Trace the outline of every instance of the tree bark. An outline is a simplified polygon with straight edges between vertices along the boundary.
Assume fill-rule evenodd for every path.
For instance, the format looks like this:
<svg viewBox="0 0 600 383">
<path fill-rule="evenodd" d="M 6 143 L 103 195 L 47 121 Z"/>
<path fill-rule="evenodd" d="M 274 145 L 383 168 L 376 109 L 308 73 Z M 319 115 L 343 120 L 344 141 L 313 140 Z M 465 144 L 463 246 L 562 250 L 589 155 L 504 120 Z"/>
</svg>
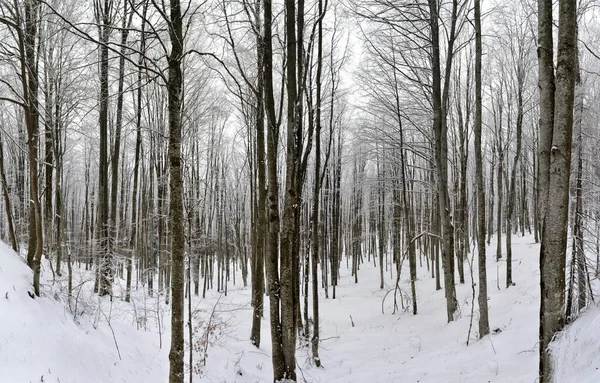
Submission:
<svg viewBox="0 0 600 383">
<path fill-rule="evenodd" d="M 109 66 L 109 59 L 108 44 L 111 26 L 110 9 L 112 5 L 109 0 L 104 0 L 103 4 L 97 0 L 95 6 L 96 17 L 99 24 L 100 46 L 100 74 L 99 127 L 99 157 L 98 202 L 97 206 L 98 210 L 98 250 L 100 274 L 98 294 L 102 296 L 112 294 L 112 256 L 109 241 L 109 210 L 108 177 L 108 124 L 109 90 L 108 76 Z"/>
<path fill-rule="evenodd" d="M 169 217 L 171 225 L 170 231 L 171 237 L 171 286 L 172 302 L 171 325 L 171 345 L 169 355 L 170 366 L 169 373 L 169 383 L 184 383 L 184 304 L 185 266 L 184 254 L 185 240 L 183 220 L 183 202 L 182 198 L 183 186 L 181 156 L 182 124 L 181 120 L 182 104 L 183 76 L 181 66 L 184 52 L 183 47 L 183 23 L 180 2 L 179 0 L 170 0 L 169 33 L 171 45 L 171 51 L 168 56 L 168 80 L 167 84 L 168 96 L 168 115 L 169 137 L 168 145 L 170 206 Z"/>
<path fill-rule="evenodd" d="M 538 46 L 537 50 L 538 64 L 539 114 L 540 112 L 539 127 L 538 183 L 538 203 L 539 223 L 543 226 L 548 196 L 548 191 L 550 159 L 550 150 L 552 145 L 554 122 L 555 88 L 554 61 L 552 0 L 538 0 Z"/>
<path fill-rule="evenodd" d="M 284 378 L 286 369 L 282 343 L 282 337 L 280 317 L 280 296 L 281 292 L 279 274 L 279 232 L 280 228 L 279 207 L 279 188 L 277 159 L 278 155 L 278 141 L 279 131 L 276 118 L 273 83 L 273 67 L 272 28 L 272 5 L 271 0 L 263 0 L 264 40 L 264 52 L 265 110 L 268 124 L 267 135 L 267 154 L 268 200 L 268 223 L 267 252 L 268 256 L 267 271 L 270 308 L 270 320 L 274 383 Z"/>
<path fill-rule="evenodd" d="M 506 220 L 506 286 L 507 288 L 513 285 L 512 274 L 512 219 L 516 202 L 516 177 L 521 155 L 522 139 L 522 129 L 524 113 L 523 100 L 523 88 L 525 79 L 524 66 L 526 64 L 519 60 L 516 65 L 517 81 L 517 109 L 516 132 L 516 147 L 513 165 L 511 172 L 509 187 L 509 192 L 507 197 Z"/>
<path fill-rule="evenodd" d="M 559 0 L 559 26 L 557 52 L 557 63 L 554 102 L 554 110 L 548 110 L 551 104 L 540 103 L 540 114 L 546 116 L 553 114 L 553 125 L 548 124 L 546 119 L 540 126 L 540 136 L 549 134 L 552 126 L 552 139 L 550 147 L 541 142 L 541 153 L 549 153 L 549 167 L 545 175 L 540 169 L 540 177 L 547 177 L 549 181 L 547 189 L 548 197 L 544 204 L 545 208 L 540 255 L 540 284 L 541 294 L 539 344 L 540 361 L 539 368 L 540 383 L 550 383 L 553 379 L 553 367 L 549 346 L 555 334 L 564 327 L 565 279 L 565 272 L 569 200 L 569 181 L 570 177 L 573 118 L 574 90 L 576 73 L 577 43 L 576 35 L 577 27 L 576 0 Z M 552 27 L 552 3 L 541 0 L 538 2 L 540 10 L 539 25 L 540 30 Z M 545 94 L 544 89 L 551 87 L 551 78 L 543 77 L 540 69 L 541 100 Z M 538 55 L 540 68 L 552 67 L 552 56 Z M 544 48 L 550 47 L 553 41 L 546 33 L 540 45 Z"/>
<path fill-rule="evenodd" d="M 315 136 L 315 163 L 313 199 L 313 208 L 311 220 L 312 226 L 312 260 L 311 267 L 312 289 L 313 332 L 311 340 L 311 348 L 313 361 L 317 367 L 321 366 L 319 354 L 319 340 L 320 338 L 319 325 L 318 268 L 318 264 L 320 257 L 319 221 L 321 184 L 323 179 L 324 171 L 321 175 L 321 107 L 322 103 L 321 86 L 322 64 L 323 59 L 322 50 L 322 21 L 324 13 L 323 0 L 318 0 L 318 7 L 319 14 L 318 27 L 316 89 L 315 122 L 316 127 Z M 323 268 L 324 263 L 320 264 Z M 327 0 L 324 5 L 327 6 Z"/>
<path fill-rule="evenodd" d="M 267 200 L 266 171 L 265 144 L 265 130 L 264 121 L 265 117 L 264 100 L 264 84 L 265 80 L 264 75 L 264 39 L 257 35 L 257 66 L 258 72 L 257 76 L 256 97 L 256 165 L 258 193 L 257 210 L 256 214 L 257 218 L 256 237 L 256 252 L 252 259 L 252 269 L 253 319 L 251 333 L 251 343 L 258 348 L 260 344 L 261 333 L 260 328 L 263 311 L 263 305 L 265 286 L 264 276 L 265 264 L 265 252 L 266 248 L 265 239 L 267 232 L 266 208 Z M 256 7 L 256 24 L 260 26 L 260 17 L 261 3 L 257 0 Z"/>
<path fill-rule="evenodd" d="M 428 0 L 430 16 L 430 22 L 432 46 L 432 79 L 433 111 L 434 115 L 433 126 L 435 141 L 435 157 L 437 173 L 437 181 L 438 199 L 442 238 L 442 260 L 444 271 L 444 281 L 446 301 L 447 317 L 448 322 L 453 321 L 458 305 L 456 297 L 454 271 L 454 236 L 451 222 L 447 173 L 448 162 L 447 155 L 447 134 L 446 111 L 449 87 L 449 76 L 451 69 L 457 14 L 457 1 L 453 0 L 452 15 L 452 23 L 447 52 L 444 86 L 442 90 L 441 79 L 440 50 L 439 37 L 439 18 L 438 2 L 434 0 Z"/>
<path fill-rule="evenodd" d="M 18 29 L 19 39 L 19 47 L 21 58 L 21 79 L 23 88 L 25 119 L 27 131 L 28 155 L 29 165 L 30 217 L 28 250 L 27 261 L 33 269 L 33 284 L 35 296 L 40 296 L 40 269 L 43 250 L 43 227 L 39 189 L 38 163 L 39 159 L 39 132 L 38 91 L 39 85 L 38 72 L 37 47 L 40 4 L 38 0 L 25 0 L 25 20 L 24 24 L 25 30 Z M 16 11 L 17 19 L 21 22 L 18 8 Z"/>
<path fill-rule="evenodd" d="M 474 9 L 475 37 L 476 50 L 475 63 L 475 108 L 474 137 L 476 174 L 477 218 L 477 235 L 478 257 L 478 277 L 479 287 L 478 302 L 480 314 L 479 317 L 479 337 L 482 338 L 489 333 L 488 305 L 487 288 L 486 255 L 486 208 L 484 182 L 483 176 L 482 133 L 482 56 L 481 12 L 480 0 L 475 0 Z"/>
<path fill-rule="evenodd" d="M 131 208 L 131 228 L 129 246 L 131 250 L 131 254 L 128 258 L 127 263 L 127 268 L 126 291 L 125 301 L 129 303 L 131 292 L 131 284 L 133 264 L 133 258 L 137 247 L 138 225 L 137 218 L 138 206 L 138 194 L 140 166 L 140 159 L 142 140 L 141 128 L 142 108 L 142 67 L 145 50 L 145 36 L 146 16 L 148 7 L 148 3 L 145 1 L 142 12 L 140 44 L 140 55 L 138 59 L 138 64 L 136 98 L 136 137 L 135 144 L 133 186 Z"/>
<path fill-rule="evenodd" d="M 116 105 L 116 119 L 114 135 L 114 143 L 111 161 L 111 180 L 110 203 L 109 234 L 109 252 L 112 253 L 117 246 L 118 224 L 117 206 L 119 166 L 121 141 L 121 133 L 123 122 L 124 83 L 125 69 L 125 53 L 130 24 L 134 12 L 128 10 L 129 1 L 123 2 L 123 17 L 120 42 L 121 46 L 119 57 L 118 74 L 117 107 Z"/>
<path fill-rule="evenodd" d="M 9 236 L 12 248 L 15 252 L 19 253 L 19 246 L 15 230 L 13 214 L 12 208 L 6 175 L 4 163 L 3 138 L 0 132 L 0 175 L 2 183 L 2 188 L 5 208 L 8 222 Z"/>
</svg>

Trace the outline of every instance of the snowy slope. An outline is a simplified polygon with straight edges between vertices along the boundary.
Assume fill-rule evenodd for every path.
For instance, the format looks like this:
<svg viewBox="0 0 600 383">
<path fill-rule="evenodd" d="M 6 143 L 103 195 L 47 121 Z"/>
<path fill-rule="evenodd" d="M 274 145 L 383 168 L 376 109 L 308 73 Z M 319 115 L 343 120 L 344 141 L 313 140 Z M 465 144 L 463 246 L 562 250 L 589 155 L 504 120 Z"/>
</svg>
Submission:
<svg viewBox="0 0 600 383">
<path fill-rule="evenodd" d="M 132 330 L 130 326 L 115 323 L 113 326 L 123 359 L 119 359 L 110 329 L 105 322 L 99 324 L 97 330 L 88 324 L 77 325 L 64 305 L 47 296 L 33 300 L 27 293 L 31 290 L 31 272 L 25 262 L 4 243 L 0 244 L 0 383 L 48 382 L 75 383 L 144 382 L 156 375 L 166 381 L 165 369 L 156 368 L 156 364 L 164 366 L 167 355 L 156 347 L 139 347 L 143 345 L 153 345 L 138 336 L 143 333 Z"/>
<path fill-rule="evenodd" d="M 556 339 L 552 346 L 553 353 L 557 356 L 556 365 L 556 372 L 560 382 L 569 383 L 590 382 L 600 382 L 600 307 L 595 307 L 585 312 L 575 321 L 566 328 Z"/>
<path fill-rule="evenodd" d="M 298 347 L 298 376 L 301 381 L 330 383 L 423 382 L 474 383 L 487 382 L 534 383 L 537 378 L 537 345 L 539 294 L 538 247 L 530 237 L 515 238 L 513 271 L 515 286 L 504 288 L 505 262 L 493 262 L 495 243 L 490 246 L 488 267 L 490 324 L 495 333 L 477 342 L 477 309 L 475 315 L 470 345 L 466 346 L 472 299 L 470 275 L 464 285 L 457 286 L 461 317 L 455 322 L 446 325 L 444 291 L 435 291 L 435 284 L 424 264 L 420 269 L 417 289 L 420 315 L 414 316 L 407 312 L 392 314 L 393 292 L 386 294 L 392 287 L 395 278 L 386 271 L 386 289 L 379 290 L 379 272 L 372 262 L 361 265 L 359 283 L 355 285 L 344 263 L 337 299 L 326 299 L 321 290 L 321 358 L 324 368 L 316 368 L 307 362 L 309 352 L 306 347 Z M 64 280 L 44 285 L 45 296 L 34 300 L 29 297 L 31 274 L 25 263 L 4 244 L 0 244 L 0 383 L 41 382 L 83 382 L 112 382 L 151 383 L 168 381 L 169 310 L 160 297 L 146 298 L 142 289 L 133 295 L 133 304 L 96 298 L 92 293 L 89 273 L 77 271 L 75 280 L 81 312 L 74 318 L 64 299 Z M 256 350 L 248 341 L 251 323 L 250 288 L 241 286 L 241 278 L 237 278 L 237 286 L 231 286 L 227 295 L 210 290 L 206 298 L 193 301 L 195 341 L 207 338 L 206 363 L 195 366 L 201 373 L 193 376 L 195 382 L 270 382 L 272 377 L 268 320 L 263 320 L 261 348 Z M 600 383 L 600 308 L 593 307 L 566 329 L 553 346 L 560 383 Z M 408 266 L 403 267 L 402 290 L 407 291 Z M 208 334 L 205 330 L 210 322 L 215 331 Z M 194 355 L 196 364 L 203 353 L 195 351 Z M 135 325 L 140 317 L 146 318 L 142 326 Z M 52 278 L 49 269 L 44 276 Z"/>
</svg>

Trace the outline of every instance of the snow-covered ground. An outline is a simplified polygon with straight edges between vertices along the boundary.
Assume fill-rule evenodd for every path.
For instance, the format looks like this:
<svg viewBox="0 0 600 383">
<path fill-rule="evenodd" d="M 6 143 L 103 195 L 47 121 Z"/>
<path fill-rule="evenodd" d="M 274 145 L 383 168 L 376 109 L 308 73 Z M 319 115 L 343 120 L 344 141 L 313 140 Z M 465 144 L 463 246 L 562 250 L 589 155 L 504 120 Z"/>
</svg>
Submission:
<svg viewBox="0 0 600 383">
<path fill-rule="evenodd" d="M 418 293 L 419 313 L 416 317 L 403 311 L 392 315 L 393 291 L 386 296 L 395 279 L 386 271 L 386 289 L 379 290 L 379 271 L 371 263 L 360 266 L 359 283 L 355 284 L 344 264 L 336 300 L 326 299 L 321 291 L 321 337 L 320 352 L 323 368 L 310 366 L 307 347 L 298 347 L 298 380 L 306 382 L 348 383 L 411 382 L 475 382 L 537 382 L 539 282 L 538 257 L 539 248 L 530 237 L 515 237 L 513 270 L 515 286 L 504 289 L 505 262 L 493 262 L 495 244 L 489 247 L 488 278 L 491 335 L 477 341 L 477 309 L 474 318 L 470 344 L 466 345 L 471 312 L 472 290 L 469 275 L 466 284 L 457 286 L 461 317 L 453 323 L 446 324 L 444 290 L 435 291 L 435 284 L 425 266 L 419 269 Z M 53 283 L 48 263 L 44 263 L 44 297 L 34 300 L 29 297 L 31 273 L 24 261 L 4 244 L 0 242 L 0 383 L 51 382 L 72 383 L 142 383 L 166 382 L 168 375 L 169 322 L 170 313 L 163 296 L 148 297 L 141 285 L 130 303 L 98 297 L 91 293 L 92 274 L 81 270 L 75 270 L 74 297 L 69 304 L 66 297 L 64 276 Z M 272 376 L 268 320 L 263 320 L 261 348 L 256 350 L 248 340 L 251 322 L 250 287 L 241 287 L 241 278 L 236 278 L 238 285 L 229 285 L 228 296 L 211 290 L 205 298 L 193 301 L 196 382 L 271 382 Z M 594 305 L 559 336 L 553 346 L 560 383 L 600 383 L 600 309 Z M 402 289 L 408 292 L 404 266 Z M 207 363 L 202 364 L 200 356 L 205 354 Z"/>
</svg>

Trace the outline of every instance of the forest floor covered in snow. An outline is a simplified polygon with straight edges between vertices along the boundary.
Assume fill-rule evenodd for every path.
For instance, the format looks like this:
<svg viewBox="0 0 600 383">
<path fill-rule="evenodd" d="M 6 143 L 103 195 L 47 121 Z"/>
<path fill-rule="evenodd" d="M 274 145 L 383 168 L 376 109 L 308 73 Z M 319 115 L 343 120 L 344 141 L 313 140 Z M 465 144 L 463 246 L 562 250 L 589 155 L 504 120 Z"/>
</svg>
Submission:
<svg viewBox="0 0 600 383">
<path fill-rule="evenodd" d="M 400 383 L 481 382 L 533 383 L 537 381 L 539 289 L 538 245 L 529 237 L 515 237 L 513 248 L 513 287 L 505 288 L 505 261 L 495 262 L 495 242 L 488 249 L 489 316 L 492 334 L 477 341 L 477 306 L 475 310 L 469 345 L 467 345 L 473 299 L 468 264 L 466 268 L 466 284 L 456 286 L 461 316 L 454 322 L 446 324 L 444 290 L 435 291 L 435 283 L 424 264 L 419 269 L 417 292 L 419 312 L 417 316 L 402 308 L 393 315 L 393 288 L 396 278 L 387 271 L 385 289 L 379 289 L 379 271 L 372 262 L 361 265 L 358 285 L 343 263 L 336 299 L 326 299 L 322 291 L 320 302 L 321 332 L 320 355 L 324 367 L 317 368 L 310 364 L 309 347 L 299 346 L 297 350 L 299 382 L 357 383 L 394 382 Z M 168 380 L 169 322 L 170 312 L 164 296 L 149 296 L 141 285 L 133 294 L 131 303 L 123 302 L 117 295 L 112 301 L 92 294 L 93 273 L 74 268 L 73 299 L 67 300 L 65 275 L 54 280 L 47 260 L 43 264 L 43 298 L 31 299 L 31 272 L 21 257 L 0 242 L 0 383 L 52 382 L 71 383 L 163 383 Z M 243 287 L 239 275 L 234 286 L 230 281 L 227 295 L 209 289 L 206 299 L 194 298 L 192 305 L 194 316 L 194 382 L 271 382 L 272 376 L 267 306 L 262 324 L 261 349 L 254 348 L 248 340 L 251 326 L 250 287 Z M 553 345 L 559 383 L 600 383 L 600 307 L 593 303 L 591 307 L 563 332 Z M 402 290 L 408 291 L 408 265 L 403 267 Z"/>
</svg>

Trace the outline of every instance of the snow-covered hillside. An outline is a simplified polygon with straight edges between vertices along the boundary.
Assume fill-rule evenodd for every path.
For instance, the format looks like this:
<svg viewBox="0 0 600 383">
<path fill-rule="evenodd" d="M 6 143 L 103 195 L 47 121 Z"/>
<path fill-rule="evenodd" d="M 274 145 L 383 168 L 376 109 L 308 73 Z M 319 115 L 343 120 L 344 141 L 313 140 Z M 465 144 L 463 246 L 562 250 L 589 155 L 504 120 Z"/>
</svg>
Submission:
<svg viewBox="0 0 600 383">
<path fill-rule="evenodd" d="M 316 368 L 307 362 L 308 349 L 298 348 L 299 379 L 308 382 L 348 383 L 357 382 L 431 382 L 512 382 L 534 383 L 537 377 L 537 347 L 539 291 L 538 246 L 528 237 L 514 239 L 514 287 L 504 289 L 504 262 L 488 261 L 490 321 L 493 334 L 477 342 L 476 310 L 470 345 L 466 345 L 471 312 L 472 290 L 469 276 L 466 284 L 457 286 L 461 317 L 454 323 L 446 324 L 443 290 L 435 291 L 435 284 L 425 267 L 419 268 L 420 278 L 418 283 L 419 315 L 415 316 L 403 311 L 393 314 L 393 278 L 388 270 L 386 289 L 379 290 L 378 269 L 371 263 L 361 265 L 358 285 L 343 265 L 337 300 L 321 298 L 321 357 L 324 368 Z M 50 382 L 73 383 L 117 382 L 140 383 L 166 382 L 168 377 L 169 313 L 163 297 L 147 297 L 141 286 L 129 303 L 97 297 L 90 292 L 93 279 L 90 272 L 75 270 L 74 295 L 69 306 L 66 296 L 64 276 L 53 283 L 48 263 L 44 263 L 44 297 L 35 300 L 29 297 L 31 273 L 24 261 L 4 244 L 0 244 L 0 383 Z M 268 382 L 272 380 L 268 320 L 263 321 L 261 349 L 252 348 L 248 340 L 251 322 L 250 287 L 230 286 L 227 296 L 210 290 L 206 298 L 193 301 L 195 346 L 208 345 L 205 352 L 195 351 L 196 382 Z M 562 333 L 553 347 L 560 383 L 600 383 L 600 308 L 592 307 Z M 198 355 L 207 355 L 204 365 Z"/>
<path fill-rule="evenodd" d="M 44 285 L 45 296 L 40 299 L 31 299 L 28 293 L 33 291 L 31 285 L 31 272 L 22 258 L 17 255 L 4 243 L 0 243 L 0 290 L 2 297 L 0 304 L 0 383 L 51 382 L 71 383 L 100 382 L 139 382 L 166 381 L 167 375 L 165 371 L 167 353 L 158 349 L 158 339 L 143 331 L 137 331 L 124 321 L 112 320 L 111 325 L 115 333 L 122 359 L 120 360 L 110 328 L 102 312 L 91 312 L 76 319 L 86 319 L 77 325 L 70 310 L 60 300 L 60 292 L 56 286 Z M 43 262 L 45 278 L 52 277 L 47 263 Z M 94 316 L 102 315 L 94 329 Z M 93 310 L 89 301 L 86 308 Z"/>
</svg>

